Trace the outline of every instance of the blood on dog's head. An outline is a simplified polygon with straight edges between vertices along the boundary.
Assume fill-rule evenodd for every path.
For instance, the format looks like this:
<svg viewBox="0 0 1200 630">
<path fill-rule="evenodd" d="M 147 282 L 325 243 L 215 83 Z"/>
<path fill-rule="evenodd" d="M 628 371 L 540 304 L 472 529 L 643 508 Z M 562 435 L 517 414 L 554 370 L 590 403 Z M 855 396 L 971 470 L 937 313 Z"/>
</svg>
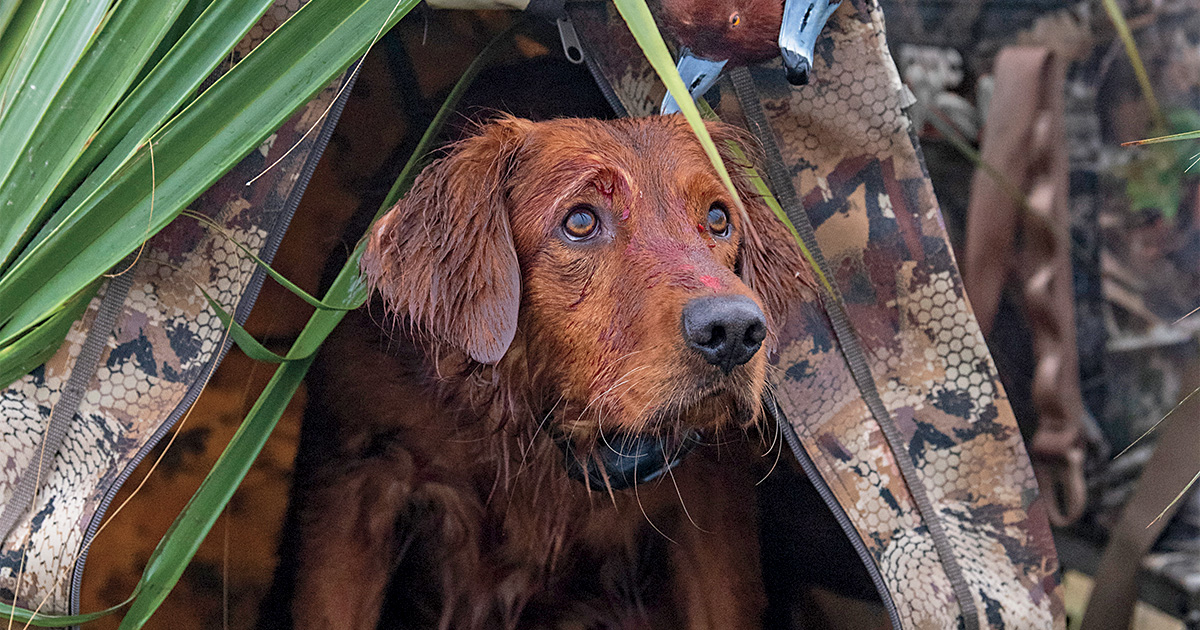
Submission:
<svg viewBox="0 0 1200 630">
<path fill-rule="evenodd" d="M 363 272 L 401 322 L 440 347 L 458 349 L 479 364 L 492 365 L 499 380 L 519 378 L 532 407 L 552 408 L 559 430 L 579 440 L 596 436 L 599 430 L 650 433 L 752 424 L 758 416 L 768 353 L 778 326 L 787 321 L 787 310 L 811 285 L 811 274 L 790 234 L 762 202 L 731 156 L 725 156 L 745 209 L 739 210 L 681 116 L 610 121 L 567 119 L 536 123 L 516 118 L 500 118 L 458 144 L 421 174 L 410 193 L 376 225 L 363 258 Z M 708 128 L 722 151 L 743 137 L 734 127 L 713 123 Z"/>
</svg>

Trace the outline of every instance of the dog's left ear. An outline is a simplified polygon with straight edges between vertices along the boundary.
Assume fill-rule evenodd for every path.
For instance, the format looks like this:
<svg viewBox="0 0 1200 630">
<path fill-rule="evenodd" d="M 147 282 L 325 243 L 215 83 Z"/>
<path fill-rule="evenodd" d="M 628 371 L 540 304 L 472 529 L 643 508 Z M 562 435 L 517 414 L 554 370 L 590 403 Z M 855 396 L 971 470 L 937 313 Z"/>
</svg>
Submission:
<svg viewBox="0 0 1200 630">
<path fill-rule="evenodd" d="M 371 234 L 360 267 L 374 290 L 379 291 L 391 312 L 406 318 L 415 328 L 449 346 L 463 350 L 474 360 L 488 364 L 498 363 L 515 337 L 520 299 L 520 271 L 510 228 L 505 180 L 528 133 L 529 121 L 507 117 L 488 123 L 478 135 L 460 141 L 449 154 L 427 167 L 417 178 L 408 194 L 378 221 Z"/>
<path fill-rule="evenodd" d="M 816 296 L 816 284 L 812 270 L 789 230 L 765 203 L 745 168 L 761 163 L 758 145 L 750 134 L 738 127 L 723 123 L 709 122 L 707 127 L 723 159 L 745 208 L 744 225 L 738 256 L 738 270 L 743 281 L 757 294 L 766 310 L 773 330 L 777 331 L 789 320 L 791 312 L 803 302 L 811 301 Z M 738 146 L 744 155 L 738 156 L 730 145 L 731 141 Z"/>
</svg>

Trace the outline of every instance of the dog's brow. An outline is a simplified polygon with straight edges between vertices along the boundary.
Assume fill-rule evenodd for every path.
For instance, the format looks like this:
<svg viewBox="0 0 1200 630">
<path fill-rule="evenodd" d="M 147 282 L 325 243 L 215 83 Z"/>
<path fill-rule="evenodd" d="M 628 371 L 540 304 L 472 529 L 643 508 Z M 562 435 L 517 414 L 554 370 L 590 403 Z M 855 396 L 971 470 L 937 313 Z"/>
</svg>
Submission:
<svg viewBox="0 0 1200 630">
<path fill-rule="evenodd" d="M 561 192 L 552 199 L 552 206 L 557 207 L 561 205 L 567 200 L 577 196 L 584 192 L 588 186 L 596 176 L 598 169 L 589 169 L 580 173 L 561 188 Z"/>
<path fill-rule="evenodd" d="M 612 165 L 607 168 L 607 174 L 615 181 L 611 182 L 612 189 L 609 193 L 610 197 L 615 197 L 618 193 L 625 198 L 625 204 L 621 216 L 621 220 L 625 220 L 629 218 L 629 213 L 635 197 L 638 193 L 638 187 L 629 172 L 624 168 L 618 165 Z"/>
<path fill-rule="evenodd" d="M 553 206 L 559 206 L 567 200 L 582 193 L 590 187 L 595 187 L 603 194 L 611 199 L 619 195 L 627 201 L 625 209 L 620 219 L 624 220 L 628 218 L 629 207 L 636 190 L 632 177 L 626 169 L 617 165 L 610 165 L 595 164 L 587 167 L 562 187 L 562 192 L 553 199 Z"/>
</svg>

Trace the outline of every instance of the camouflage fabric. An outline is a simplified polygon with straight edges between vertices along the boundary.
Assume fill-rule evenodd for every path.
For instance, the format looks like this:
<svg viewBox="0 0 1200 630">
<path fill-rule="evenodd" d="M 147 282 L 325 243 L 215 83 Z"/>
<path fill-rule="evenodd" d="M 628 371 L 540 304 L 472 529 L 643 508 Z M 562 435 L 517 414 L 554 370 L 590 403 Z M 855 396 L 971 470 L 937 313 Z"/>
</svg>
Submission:
<svg viewBox="0 0 1200 630">
<path fill-rule="evenodd" d="M 193 401 L 229 345 L 222 326 L 200 288 L 244 322 L 264 277 L 254 261 L 239 250 L 235 241 L 269 260 L 295 207 L 289 203 L 321 133 L 305 134 L 313 125 L 330 123 L 320 118 L 337 96 L 340 79 L 320 94 L 189 207 L 219 223 L 229 236 L 223 235 L 192 218 L 181 217 L 150 240 L 133 266 L 123 263 L 134 276 L 133 285 L 62 446 L 47 479 L 43 480 L 33 506 L 0 545 L 0 600 L 56 614 L 73 612 L 87 545 L 94 536 L 118 487 Z M 0 505 L 9 499 L 21 473 L 40 454 L 37 447 L 111 280 L 71 329 L 63 346 L 50 360 L 0 393 Z M 304 4 L 303 0 L 277 0 L 215 75 L 223 74 Z M 298 142 L 296 148 L 250 187 L 245 184 Z"/>
<path fill-rule="evenodd" d="M 960 628 L 964 622 L 950 580 L 896 462 L 898 457 L 909 457 L 947 534 L 975 603 L 980 627 L 1000 629 L 1063 628 L 1065 623 L 1057 560 L 1045 511 L 1022 439 L 981 333 L 967 301 L 934 194 L 904 111 L 906 91 L 886 48 L 882 11 L 870 0 L 843 3 L 818 43 L 812 84 L 797 89 L 787 86 L 777 60 L 751 70 L 790 173 L 839 287 L 882 400 L 907 443 L 907 453 L 893 452 L 863 401 L 821 305 L 814 303 L 786 326 L 774 376 L 776 397 L 820 474 L 852 522 L 878 568 L 904 629 Z M 615 11 L 592 5 L 574 7 L 571 16 L 588 49 L 632 116 L 653 113 L 663 90 Z M 727 121 L 740 119 L 733 93 L 724 89 L 718 110 Z"/>
</svg>

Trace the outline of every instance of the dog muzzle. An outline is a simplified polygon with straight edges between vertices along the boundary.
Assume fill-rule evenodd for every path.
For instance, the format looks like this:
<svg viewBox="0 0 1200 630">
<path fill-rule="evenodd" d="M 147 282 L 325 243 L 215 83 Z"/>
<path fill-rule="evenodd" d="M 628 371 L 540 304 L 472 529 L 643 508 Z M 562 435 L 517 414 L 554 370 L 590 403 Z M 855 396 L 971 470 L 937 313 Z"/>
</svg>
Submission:
<svg viewBox="0 0 1200 630">
<path fill-rule="evenodd" d="M 645 482 L 654 481 L 677 466 L 699 442 L 699 433 L 690 430 L 679 440 L 670 440 L 661 436 L 647 435 L 623 435 L 610 438 L 602 437 L 591 451 L 580 457 L 570 439 L 565 437 L 555 438 L 556 442 L 564 454 L 564 463 L 569 477 L 587 485 L 592 491 L 623 490 Z"/>
</svg>

